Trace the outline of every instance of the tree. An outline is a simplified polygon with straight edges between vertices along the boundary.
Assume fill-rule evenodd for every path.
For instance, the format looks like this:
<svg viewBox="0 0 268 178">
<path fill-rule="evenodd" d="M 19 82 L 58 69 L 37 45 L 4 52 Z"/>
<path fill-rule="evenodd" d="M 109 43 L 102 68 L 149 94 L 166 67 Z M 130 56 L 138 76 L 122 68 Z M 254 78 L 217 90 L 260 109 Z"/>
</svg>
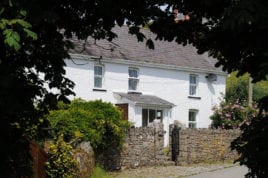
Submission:
<svg viewBox="0 0 268 178">
<path fill-rule="evenodd" d="M 244 76 L 237 77 L 237 72 L 233 72 L 227 77 L 226 86 L 226 97 L 225 95 L 226 102 L 230 102 L 233 103 L 238 99 L 243 102 L 241 103 L 243 106 L 247 106 L 248 104 L 248 93 L 249 79 L 249 75 L 247 74 L 242 75 Z M 262 82 L 258 82 L 253 85 L 253 101 L 256 102 L 257 102 L 262 98 L 268 94 L 268 82 L 266 81 L 260 81 Z"/>
<path fill-rule="evenodd" d="M 178 3 L 178 7 L 181 12 L 190 16 L 190 21 L 182 21 L 176 24 L 172 23 L 166 19 L 161 17 L 150 26 L 150 29 L 158 35 L 157 38 L 170 41 L 174 39 L 179 43 L 187 44 L 191 43 L 197 48 L 199 53 L 207 52 L 212 56 L 218 59 L 217 67 L 222 65 L 224 71 L 230 72 L 234 71 L 238 71 L 238 76 L 248 72 L 252 77 L 254 82 L 261 80 L 267 80 L 266 76 L 268 71 L 268 63 L 267 56 L 268 48 L 266 44 L 268 37 L 267 31 L 268 25 L 267 19 L 268 15 L 267 10 L 268 2 L 264 0 L 239 0 L 235 1 L 229 0 L 213 0 L 185 1 L 181 0 L 176 3 Z"/>
</svg>

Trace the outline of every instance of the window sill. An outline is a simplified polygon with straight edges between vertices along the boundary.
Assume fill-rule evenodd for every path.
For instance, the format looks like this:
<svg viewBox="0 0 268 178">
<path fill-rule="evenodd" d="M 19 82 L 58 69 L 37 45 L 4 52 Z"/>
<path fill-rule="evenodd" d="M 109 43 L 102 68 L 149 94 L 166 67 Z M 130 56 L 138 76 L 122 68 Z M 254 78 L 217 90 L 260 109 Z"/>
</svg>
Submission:
<svg viewBox="0 0 268 178">
<path fill-rule="evenodd" d="M 105 89 L 97 88 L 93 88 L 93 91 L 106 92 L 108 91 Z"/>
<path fill-rule="evenodd" d="M 188 96 L 188 98 L 193 99 L 201 100 L 201 97 L 195 96 Z"/>
<path fill-rule="evenodd" d="M 129 89 L 128 94 L 142 94 L 142 92 L 130 90 Z"/>
</svg>

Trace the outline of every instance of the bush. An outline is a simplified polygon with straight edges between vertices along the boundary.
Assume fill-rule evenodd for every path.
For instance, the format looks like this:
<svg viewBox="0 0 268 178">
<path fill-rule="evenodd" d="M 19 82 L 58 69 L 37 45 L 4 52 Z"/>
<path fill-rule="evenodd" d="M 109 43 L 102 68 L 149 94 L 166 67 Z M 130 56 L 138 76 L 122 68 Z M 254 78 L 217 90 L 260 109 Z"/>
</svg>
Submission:
<svg viewBox="0 0 268 178">
<path fill-rule="evenodd" d="M 77 162 L 74 157 L 72 153 L 72 146 L 68 143 L 64 141 L 63 136 L 64 135 L 60 135 L 55 139 L 55 143 L 54 143 L 49 147 L 49 151 L 48 155 L 49 157 L 48 161 L 46 165 L 46 171 L 48 176 L 52 178 L 60 177 L 63 178 L 73 178 L 78 177 L 77 175 L 78 171 Z"/>
<path fill-rule="evenodd" d="M 214 128 L 231 129 L 238 128 L 244 123 L 248 124 L 250 119 L 256 116 L 257 114 L 257 109 L 255 105 L 254 105 L 250 107 L 248 106 L 244 107 L 238 98 L 234 103 L 228 102 L 226 102 L 223 98 L 219 106 L 215 106 L 213 109 L 214 113 L 210 118 L 212 121 L 211 127 Z"/>
<path fill-rule="evenodd" d="M 121 112 L 115 107 L 110 103 L 103 102 L 100 100 L 87 102 L 78 98 L 77 100 L 72 101 L 70 105 L 62 103 L 58 103 L 58 110 L 50 111 L 48 118 L 55 133 L 62 133 L 67 141 L 71 141 L 75 144 L 82 141 L 89 141 L 93 148 L 95 153 L 101 153 L 105 150 L 110 147 L 120 148 L 124 140 L 125 132 L 129 126 L 128 122 L 121 119 Z"/>
</svg>

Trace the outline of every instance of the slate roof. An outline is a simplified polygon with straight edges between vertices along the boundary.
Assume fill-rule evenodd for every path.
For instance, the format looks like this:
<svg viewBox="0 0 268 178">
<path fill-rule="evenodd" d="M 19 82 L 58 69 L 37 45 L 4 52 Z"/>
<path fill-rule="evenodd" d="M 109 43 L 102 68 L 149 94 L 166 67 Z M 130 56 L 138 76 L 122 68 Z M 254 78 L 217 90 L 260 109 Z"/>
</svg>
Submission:
<svg viewBox="0 0 268 178">
<path fill-rule="evenodd" d="M 216 60 L 210 57 L 209 58 L 207 54 L 199 55 L 198 56 L 196 48 L 191 45 L 183 46 L 179 45 L 175 42 L 171 42 L 155 40 L 155 35 L 148 30 L 141 30 L 147 38 L 151 38 L 154 42 L 155 49 L 152 50 L 145 46 L 145 42 L 138 42 L 136 36 L 130 35 L 126 26 L 120 27 L 116 27 L 112 30 L 119 36 L 111 42 L 104 40 L 100 40 L 96 41 L 90 37 L 86 43 L 84 41 L 80 41 L 76 39 L 72 39 L 76 49 L 70 51 L 70 53 L 82 54 L 87 55 L 100 57 L 105 58 L 114 59 L 112 58 L 134 61 L 146 62 L 151 63 L 160 64 L 190 68 L 197 69 L 204 69 L 212 71 L 216 71 L 220 72 L 222 69 L 214 67 Z M 86 44 L 84 47 L 83 44 Z"/>
<path fill-rule="evenodd" d="M 158 106 L 171 108 L 171 107 L 175 106 L 174 104 L 167 101 L 156 96 L 152 95 L 146 95 L 138 93 L 127 93 L 115 92 L 115 94 L 117 94 L 121 96 L 122 97 L 126 98 L 135 103 L 135 105 L 143 105 Z"/>
</svg>

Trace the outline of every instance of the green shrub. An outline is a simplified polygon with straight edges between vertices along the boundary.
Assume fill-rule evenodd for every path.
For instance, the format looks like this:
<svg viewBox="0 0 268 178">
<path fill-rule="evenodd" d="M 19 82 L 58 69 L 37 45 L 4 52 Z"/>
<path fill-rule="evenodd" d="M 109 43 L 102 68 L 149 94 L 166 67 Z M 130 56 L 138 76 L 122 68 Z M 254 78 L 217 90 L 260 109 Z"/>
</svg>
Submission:
<svg viewBox="0 0 268 178">
<path fill-rule="evenodd" d="M 95 153 L 99 153 L 105 150 L 110 147 L 120 148 L 124 140 L 125 132 L 129 126 L 128 122 L 121 119 L 121 112 L 115 107 L 110 103 L 103 102 L 100 100 L 87 102 L 80 99 L 76 99 L 68 105 L 63 103 L 58 103 L 58 110 L 50 111 L 48 118 L 55 133 L 60 133 L 64 134 L 64 138 L 69 141 L 76 143 L 82 141 L 90 141 Z"/>
<path fill-rule="evenodd" d="M 72 153 L 72 146 L 68 143 L 64 141 L 63 136 L 64 135 L 59 135 L 55 140 L 55 142 L 50 145 L 48 154 L 49 158 L 47 163 L 46 166 L 46 171 L 48 176 L 52 178 L 60 177 L 63 178 L 74 178 L 79 176 L 77 176 L 78 168 L 78 164 L 74 157 Z"/>
</svg>

